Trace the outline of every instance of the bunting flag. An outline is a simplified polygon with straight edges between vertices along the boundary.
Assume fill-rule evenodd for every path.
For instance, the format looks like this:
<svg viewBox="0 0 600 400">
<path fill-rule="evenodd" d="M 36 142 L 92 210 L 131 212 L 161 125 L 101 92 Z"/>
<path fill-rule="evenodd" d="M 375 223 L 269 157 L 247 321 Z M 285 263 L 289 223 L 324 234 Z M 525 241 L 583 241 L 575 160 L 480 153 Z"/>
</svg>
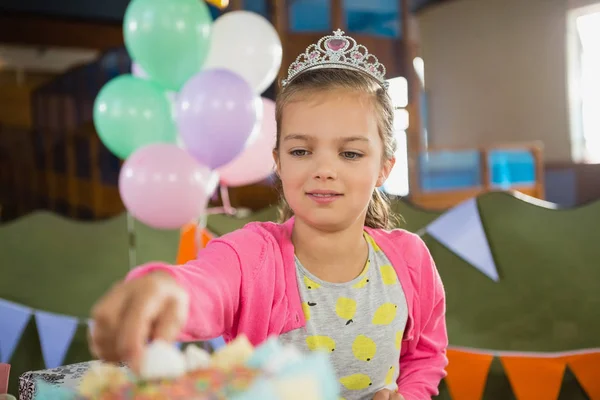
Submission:
<svg viewBox="0 0 600 400">
<path fill-rule="evenodd" d="M 203 229 L 201 233 L 200 242 L 200 247 L 201 249 L 206 247 L 208 245 L 209 241 L 213 239 L 213 235 L 206 229 Z"/>
<path fill-rule="evenodd" d="M 184 264 L 189 261 L 195 259 L 198 252 L 197 239 L 197 223 L 189 223 L 181 228 L 180 239 L 176 262 L 178 266 L 179 265 Z"/>
<path fill-rule="evenodd" d="M 28 323 L 32 313 L 31 309 L 15 303 L 0 299 L 0 362 L 5 363 L 9 362 L 13 354 Z"/>
<path fill-rule="evenodd" d="M 449 362 L 448 366 L 446 367 L 447 375 L 445 379 L 450 393 L 453 400 L 477 400 L 482 398 L 486 384 L 489 371 L 494 356 L 490 354 L 463 351 L 451 349 L 447 349 L 447 355 Z"/>
<path fill-rule="evenodd" d="M 436 219 L 425 228 L 426 232 L 450 250 L 469 263 L 494 281 L 499 281 L 499 276 L 480 217 L 476 199 L 472 198 L 447 211 Z"/>
<path fill-rule="evenodd" d="M 71 343 L 79 322 L 77 318 L 69 316 L 39 311 L 35 311 L 35 317 L 39 335 L 42 352 L 46 367 L 51 369 L 61 366 Z"/>
<path fill-rule="evenodd" d="M 560 357 L 524 356 L 517 355 L 513 356 L 499 356 L 503 366 L 517 400 L 546 400 L 557 399 L 559 395 L 562 383 L 566 365 L 565 359 Z"/>
<path fill-rule="evenodd" d="M 200 249 L 205 248 L 208 243 L 213 237 L 206 229 L 199 229 L 197 224 L 193 223 L 189 223 L 181 229 L 179 247 L 177 257 L 177 265 L 184 264 L 189 261 L 197 258 L 197 255 Z"/>
<path fill-rule="evenodd" d="M 588 396 L 592 400 L 600 400 L 600 352 L 594 352 L 592 353 L 584 353 L 565 356 L 564 359 L 569 367 Z"/>
<path fill-rule="evenodd" d="M 227 344 L 222 336 L 219 337 L 212 339 L 210 339 L 209 342 L 211 346 L 214 350 L 217 350 L 225 346 Z"/>
</svg>

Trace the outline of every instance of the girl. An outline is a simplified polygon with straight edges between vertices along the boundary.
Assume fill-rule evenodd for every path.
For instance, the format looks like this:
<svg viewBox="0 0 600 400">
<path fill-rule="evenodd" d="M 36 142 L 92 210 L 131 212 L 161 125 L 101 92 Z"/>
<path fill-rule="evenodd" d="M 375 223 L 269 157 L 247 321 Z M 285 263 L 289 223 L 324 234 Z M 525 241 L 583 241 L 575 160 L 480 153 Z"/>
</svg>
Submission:
<svg viewBox="0 0 600 400">
<path fill-rule="evenodd" d="M 342 395 L 345 399 L 390 399 L 423 400 L 437 394 L 437 386 L 445 374 L 447 342 L 444 289 L 428 249 L 418 236 L 399 229 L 390 230 L 390 210 L 377 188 L 384 183 L 394 164 L 393 109 L 384 77 L 385 68 L 362 46 L 338 30 L 307 49 L 292 65 L 277 100 L 277 142 L 273 154 L 283 190 L 283 223 L 254 223 L 210 242 L 196 260 L 178 267 L 155 263 L 138 267 L 98 302 L 93 311 L 95 325 L 90 347 L 97 356 L 108 361 L 129 361 L 135 369 L 147 340 L 158 338 L 169 340 L 204 340 L 222 335 L 228 341 L 243 333 L 256 346 L 272 334 L 305 350 L 328 351 L 339 378 Z"/>
</svg>

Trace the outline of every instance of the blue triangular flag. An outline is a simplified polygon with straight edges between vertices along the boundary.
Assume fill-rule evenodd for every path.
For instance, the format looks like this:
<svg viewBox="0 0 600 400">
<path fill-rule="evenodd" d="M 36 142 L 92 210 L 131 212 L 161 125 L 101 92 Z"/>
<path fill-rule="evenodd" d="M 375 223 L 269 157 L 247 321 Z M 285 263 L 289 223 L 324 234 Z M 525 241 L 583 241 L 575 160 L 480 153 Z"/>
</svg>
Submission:
<svg viewBox="0 0 600 400">
<path fill-rule="evenodd" d="M 226 345 L 224 338 L 221 335 L 220 337 L 209 339 L 209 342 L 213 350 L 217 350 Z"/>
<path fill-rule="evenodd" d="M 480 217 L 477 205 L 476 199 L 472 198 L 447 211 L 427 226 L 425 231 L 450 250 L 469 263 L 494 281 L 499 281 L 499 276 Z"/>
<path fill-rule="evenodd" d="M 88 319 L 87 322 L 88 329 L 91 334 L 93 331 L 94 325 L 95 323 L 93 319 Z"/>
<path fill-rule="evenodd" d="M 17 345 L 30 318 L 32 311 L 31 309 L 5 300 L 0 299 L 0 362 L 5 363 L 9 362 Z"/>
<path fill-rule="evenodd" d="M 78 325 L 78 319 L 74 317 L 40 311 L 36 311 L 35 316 L 42 352 L 46 367 L 50 369 L 61 366 L 63 362 Z"/>
</svg>

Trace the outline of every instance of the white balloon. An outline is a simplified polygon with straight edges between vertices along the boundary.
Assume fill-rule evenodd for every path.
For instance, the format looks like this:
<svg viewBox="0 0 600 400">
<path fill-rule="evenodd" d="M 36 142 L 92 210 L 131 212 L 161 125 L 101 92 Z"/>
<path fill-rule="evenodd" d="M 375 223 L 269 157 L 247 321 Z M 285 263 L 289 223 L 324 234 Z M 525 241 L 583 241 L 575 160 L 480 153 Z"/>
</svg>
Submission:
<svg viewBox="0 0 600 400">
<path fill-rule="evenodd" d="M 248 11 L 231 11 L 216 19 L 212 26 L 210 51 L 203 68 L 222 68 L 230 70 L 245 79 L 257 94 L 263 93 L 273 82 L 277 76 L 282 62 L 282 44 L 277 32 L 271 23 L 259 14 Z"/>
</svg>

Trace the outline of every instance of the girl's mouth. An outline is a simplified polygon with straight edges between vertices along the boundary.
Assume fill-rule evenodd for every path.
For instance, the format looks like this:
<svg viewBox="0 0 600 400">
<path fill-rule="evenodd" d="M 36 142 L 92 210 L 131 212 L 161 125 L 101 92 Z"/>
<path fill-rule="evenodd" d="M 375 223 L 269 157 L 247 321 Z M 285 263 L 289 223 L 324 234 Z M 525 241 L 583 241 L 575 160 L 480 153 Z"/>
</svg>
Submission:
<svg viewBox="0 0 600 400">
<path fill-rule="evenodd" d="M 308 192 L 307 195 L 310 198 L 314 201 L 320 204 L 328 204 L 338 199 L 342 196 L 342 194 L 333 192 L 323 192 L 320 191 L 316 192 Z"/>
</svg>

